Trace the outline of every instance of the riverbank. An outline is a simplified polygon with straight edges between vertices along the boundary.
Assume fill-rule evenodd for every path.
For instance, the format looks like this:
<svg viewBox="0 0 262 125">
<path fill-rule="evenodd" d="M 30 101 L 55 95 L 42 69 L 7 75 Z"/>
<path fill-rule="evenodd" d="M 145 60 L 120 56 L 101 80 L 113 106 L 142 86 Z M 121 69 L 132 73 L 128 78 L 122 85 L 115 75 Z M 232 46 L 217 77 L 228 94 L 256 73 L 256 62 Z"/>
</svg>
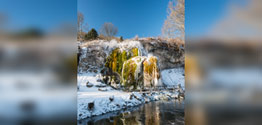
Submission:
<svg viewBox="0 0 262 125">
<path fill-rule="evenodd" d="M 117 111 L 110 112 L 103 115 L 96 116 L 89 118 L 87 118 L 82 120 L 78 120 L 78 125 L 95 124 L 169 124 L 184 125 L 184 100 L 182 99 L 176 99 L 178 100 L 160 101 L 156 101 L 144 104 L 138 106 L 132 107 Z"/>
<path fill-rule="evenodd" d="M 110 86 L 102 83 L 100 79 L 101 75 L 98 73 L 90 73 L 78 74 L 78 110 L 77 119 L 79 120 L 94 116 L 101 115 L 106 113 L 120 110 L 136 106 L 150 102 L 154 101 L 163 100 L 170 100 L 174 99 L 183 98 L 184 88 L 183 89 L 184 83 L 184 79 L 183 72 L 177 72 L 184 70 L 171 69 L 161 72 L 166 77 L 170 78 L 170 80 L 165 80 L 173 83 L 174 84 L 168 83 L 168 85 L 172 85 L 173 90 L 164 89 L 160 91 L 144 92 L 143 93 L 137 92 L 125 92 L 120 90 L 116 90 Z M 181 81 L 182 85 L 182 88 L 176 88 L 174 85 L 178 85 Z M 176 82 L 171 78 L 180 78 L 180 80 L 176 80 Z"/>
</svg>

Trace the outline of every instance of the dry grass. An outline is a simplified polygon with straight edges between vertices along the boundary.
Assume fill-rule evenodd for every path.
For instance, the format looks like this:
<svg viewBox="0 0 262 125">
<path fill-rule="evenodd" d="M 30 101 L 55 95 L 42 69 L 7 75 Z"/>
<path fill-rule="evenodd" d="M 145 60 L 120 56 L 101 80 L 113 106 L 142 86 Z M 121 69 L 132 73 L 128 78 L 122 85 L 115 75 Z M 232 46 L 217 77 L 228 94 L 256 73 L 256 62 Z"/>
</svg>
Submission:
<svg viewBox="0 0 262 125">
<path fill-rule="evenodd" d="M 178 38 L 174 38 L 176 39 L 167 39 L 167 41 L 171 43 L 175 43 L 180 46 L 180 45 L 184 46 L 185 45 L 185 41 L 182 40 Z"/>
</svg>

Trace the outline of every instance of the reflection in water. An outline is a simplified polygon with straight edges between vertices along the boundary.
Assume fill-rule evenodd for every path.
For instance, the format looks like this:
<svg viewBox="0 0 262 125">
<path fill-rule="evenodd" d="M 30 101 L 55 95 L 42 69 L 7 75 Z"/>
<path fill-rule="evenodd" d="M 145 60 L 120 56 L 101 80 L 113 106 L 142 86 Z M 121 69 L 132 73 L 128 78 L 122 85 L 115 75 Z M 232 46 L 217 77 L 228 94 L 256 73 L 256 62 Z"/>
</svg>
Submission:
<svg viewBox="0 0 262 125">
<path fill-rule="evenodd" d="M 79 125 L 135 125 L 139 124 L 152 125 L 170 125 L 168 124 L 184 125 L 184 101 L 182 100 L 174 100 L 170 101 L 161 101 L 153 102 L 136 107 L 135 108 L 127 109 L 123 111 L 108 113 L 104 115 L 94 117 L 86 119 L 79 121 L 78 122 Z"/>
</svg>

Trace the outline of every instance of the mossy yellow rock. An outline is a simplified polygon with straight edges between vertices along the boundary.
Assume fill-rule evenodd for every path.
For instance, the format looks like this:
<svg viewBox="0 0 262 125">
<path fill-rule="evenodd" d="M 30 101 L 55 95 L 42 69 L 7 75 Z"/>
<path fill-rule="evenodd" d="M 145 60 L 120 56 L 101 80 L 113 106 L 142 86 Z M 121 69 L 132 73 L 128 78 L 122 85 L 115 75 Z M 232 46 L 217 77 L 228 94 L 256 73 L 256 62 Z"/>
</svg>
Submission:
<svg viewBox="0 0 262 125">
<path fill-rule="evenodd" d="M 126 60 L 130 59 L 130 58 L 138 56 L 139 52 L 138 48 L 133 48 L 127 52 L 125 50 L 121 51 L 120 48 L 116 48 L 116 50 L 115 48 L 107 58 L 106 60 L 105 67 L 107 67 L 111 69 L 113 71 L 119 73 L 117 74 L 121 74 L 122 70 L 123 64 Z"/>
<path fill-rule="evenodd" d="M 122 50 L 119 48 L 115 48 L 110 54 L 107 58 L 106 60 L 105 67 L 106 67 L 111 71 L 107 75 L 109 84 L 111 85 L 115 82 L 120 80 L 121 86 L 125 88 L 125 90 L 140 90 L 146 87 L 153 87 L 158 85 L 159 83 L 160 75 L 158 65 L 158 59 L 154 56 L 144 57 L 146 56 L 138 56 L 140 55 L 139 50 L 138 48 L 134 48 L 127 50 Z M 120 82 L 116 83 L 117 84 Z"/>
<path fill-rule="evenodd" d="M 143 70 L 142 72 L 143 66 L 143 61 L 147 58 L 142 56 L 136 56 L 138 57 L 134 57 L 126 61 L 123 66 L 122 74 L 121 78 L 122 77 L 121 81 L 122 85 L 123 86 L 128 90 L 135 90 L 143 88 Z"/>
<path fill-rule="evenodd" d="M 159 85 L 160 83 L 159 79 L 160 77 L 159 69 L 157 63 L 158 65 L 157 58 L 154 56 L 149 56 L 151 57 L 147 57 L 147 58 L 143 63 L 143 75 L 144 83 L 144 87 L 151 87 Z"/>
<path fill-rule="evenodd" d="M 121 84 L 128 90 L 141 90 L 141 89 L 154 87 L 160 85 L 161 85 L 160 76 L 158 65 L 158 61 L 156 57 L 152 56 L 148 57 L 138 56 L 133 58 L 132 58 L 125 62 L 123 66 Z"/>
<path fill-rule="evenodd" d="M 109 69 L 110 72 L 106 75 L 107 78 L 106 82 L 111 85 L 115 83 L 113 82 L 120 81 L 117 79 L 121 79 L 122 70 L 124 62 L 131 58 L 135 57 L 139 55 L 139 50 L 138 48 L 134 48 L 127 50 L 122 50 L 119 48 L 117 48 L 113 50 L 112 51 L 108 57 L 106 59 L 105 67 Z M 118 84 L 117 82 L 116 84 Z"/>
</svg>

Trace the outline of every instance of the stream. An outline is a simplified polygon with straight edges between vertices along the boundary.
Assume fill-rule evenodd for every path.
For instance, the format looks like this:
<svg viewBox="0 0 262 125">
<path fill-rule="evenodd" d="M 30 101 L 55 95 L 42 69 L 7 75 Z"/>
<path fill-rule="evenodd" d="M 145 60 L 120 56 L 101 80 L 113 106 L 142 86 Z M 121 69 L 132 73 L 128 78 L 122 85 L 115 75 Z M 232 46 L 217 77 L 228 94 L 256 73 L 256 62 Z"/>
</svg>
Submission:
<svg viewBox="0 0 262 125">
<path fill-rule="evenodd" d="M 136 107 L 133 107 L 119 111 L 107 113 L 103 115 L 95 116 L 91 118 L 88 118 L 81 120 L 78 121 L 78 125 L 184 125 L 184 100 L 171 100 L 169 101 L 157 101 L 144 104 L 141 105 Z"/>
</svg>

